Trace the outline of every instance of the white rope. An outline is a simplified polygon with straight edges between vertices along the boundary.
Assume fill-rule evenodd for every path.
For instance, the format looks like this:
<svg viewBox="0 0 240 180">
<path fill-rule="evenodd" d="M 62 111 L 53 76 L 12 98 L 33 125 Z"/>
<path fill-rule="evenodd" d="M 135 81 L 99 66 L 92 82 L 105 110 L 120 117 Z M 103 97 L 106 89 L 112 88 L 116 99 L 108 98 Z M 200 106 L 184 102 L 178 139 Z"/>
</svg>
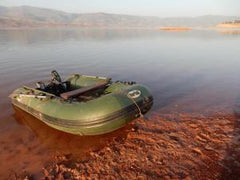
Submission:
<svg viewBox="0 0 240 180">
<path fill-rule="evenodd" d="M 131 99 L 136 106 L 139 112 L 140 117 L 143 117 L 143 115 L 140 108 L 136 102 L 133 98 L 127 95 L 128 98 Z"/>
</svg>

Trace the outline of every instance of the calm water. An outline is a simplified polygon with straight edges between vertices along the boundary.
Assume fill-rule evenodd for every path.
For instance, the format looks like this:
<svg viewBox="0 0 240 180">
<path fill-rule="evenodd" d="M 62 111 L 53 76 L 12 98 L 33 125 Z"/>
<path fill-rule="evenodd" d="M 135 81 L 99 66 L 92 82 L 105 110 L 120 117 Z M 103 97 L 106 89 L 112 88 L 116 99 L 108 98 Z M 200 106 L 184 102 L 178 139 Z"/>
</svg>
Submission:
<svg viewBox="0 0 240 180">
<path fill-rule="evenodd" d="M 131 80 L 147 85 L 151 90 L 154 96 L 154 107 L 148 115 L 151 120 L 151 114 L 183 112 L 206 113 L 227 109 L 231 111 L 240 95 L 240 33 L 222 33 L 212 30 L 198 30 L 187 32 L 169 32 L 149 30 L 93 30 L 86 29 L 82 30 L 76 29 L 36 29 L 34 30 L 0 30 L 0 107 L 1 111 L 0 118 L 0 141 L 1 145 L 0 154 L 0 164 L 7 161 L 5 171 L 24 169 L 35 171 L 45 163 L 51 154 L 63 151 L 67 153 L 72 153 L 76 151 L 76 154 L 98 147 L 104 146 L 107 140 L 119 135 L 125 135 L 130 127 L 103 137 L 89 139 L 68 135 L 49 128 L 32 117 L 20 111 L 15 112 L 9 101 L 8 96 L 13 90 L 21 85 L 44 79 L 49 79 L 51 70 L 56 69 L 64 77 L 72 73 L 112 77 L 115 80 Z M 37 162 L 35 166 L 29 167 L 31 161 Z M 68 150 L 65 149 L 67 142 Z"/>
</svg>

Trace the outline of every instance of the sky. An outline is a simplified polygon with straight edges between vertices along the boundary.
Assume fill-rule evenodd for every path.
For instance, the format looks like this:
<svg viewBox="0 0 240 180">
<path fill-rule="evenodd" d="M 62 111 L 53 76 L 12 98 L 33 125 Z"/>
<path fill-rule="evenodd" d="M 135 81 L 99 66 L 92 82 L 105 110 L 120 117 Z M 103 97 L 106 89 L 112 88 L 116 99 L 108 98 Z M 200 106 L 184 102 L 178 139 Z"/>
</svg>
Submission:
<svg viewBox="0 0 240 180">
<path fill-rule="evenodd" d="M 147 16 L 170 17 L 174 17 L 185 16 L 189 17 L 205 15 L 230 15 L 240 16 L 240 0 L 117 0 L 55 0 L 0 0 L 0 5 L 5 6 L 19 6 L 24 5 L 54 9 L 60 10 L 73 13 L 85 13 L 100 12 L 120 14 L 125 14 Z"/>
</svg>

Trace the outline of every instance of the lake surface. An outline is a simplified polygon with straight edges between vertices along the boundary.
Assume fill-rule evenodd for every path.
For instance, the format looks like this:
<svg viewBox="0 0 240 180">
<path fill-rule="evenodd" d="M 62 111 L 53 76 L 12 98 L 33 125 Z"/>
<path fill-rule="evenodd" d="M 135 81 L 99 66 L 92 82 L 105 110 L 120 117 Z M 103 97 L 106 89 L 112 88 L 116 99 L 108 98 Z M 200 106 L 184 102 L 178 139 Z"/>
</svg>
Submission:
<svg viewBox="0 0 240 180">
<path fill-rule="evenodd" d="M 225 110 L 232 111 L 240 96 L 240 33 L 220 33 L 214 30 L 197 30 L 185 32 L 173 32 L 149 30 L 110 30 L 88 29 L 36 29 L 18 30 L 12 29 L 10 30 L 0 30 L 0 107 L 1 111 L 0 118 L 0 141 L 1 145 L 0 154 L 0 165 L 5 167 L 4 171 L 16 171 L 25 169 L 37 172 L 53 153 L 63 152 L 70 153 L 76 152 L 76 156 L 82 157 L 83 152 L 104 146 L 105 142 L 114 136 L 123 135 L 129 127 L 106 136 L 102 136 L 98 138 L 85 138 L 70 135 L 56 131 L 46 126 L 31 116 L 12 107 L 8 95 L 15 89 L 21 85 L 28 84 L 44 79 L 50 79 L 50 72 L 55 68 L 63 78 L 72 73 L 112 77 L 113 80 L 134 81 L 147 85 L 153 94 L 154 98 L 154 105 L 147 117 L 151 120 L 151 114 L 158 114 L 182 112 L 201 113 L 208 113 Z M 34 166 L 29 162 L 34 161 Z"/>
</svg>

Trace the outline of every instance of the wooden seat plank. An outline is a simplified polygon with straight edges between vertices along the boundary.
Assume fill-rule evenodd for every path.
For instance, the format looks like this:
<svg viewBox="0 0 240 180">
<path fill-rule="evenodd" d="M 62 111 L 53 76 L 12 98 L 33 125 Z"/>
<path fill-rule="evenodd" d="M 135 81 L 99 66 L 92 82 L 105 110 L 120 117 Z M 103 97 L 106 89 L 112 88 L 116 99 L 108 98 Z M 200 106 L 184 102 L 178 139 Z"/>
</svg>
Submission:
<svg viewBox="0 0 240 180">
<path fill-rule="evenodd" d="M 74 90 L 64 93 L 60 94 L 60 98 L 61 97 L 66 100 L 72 97 L 75 97 L 80 96 L 80 95 L 90 91 L 95 90 L 102 88 L 108 84 L 108 82 L 103 82 L 105 83 L 101 83 L 94 85 L 85 87 Z"/>
</svg>

